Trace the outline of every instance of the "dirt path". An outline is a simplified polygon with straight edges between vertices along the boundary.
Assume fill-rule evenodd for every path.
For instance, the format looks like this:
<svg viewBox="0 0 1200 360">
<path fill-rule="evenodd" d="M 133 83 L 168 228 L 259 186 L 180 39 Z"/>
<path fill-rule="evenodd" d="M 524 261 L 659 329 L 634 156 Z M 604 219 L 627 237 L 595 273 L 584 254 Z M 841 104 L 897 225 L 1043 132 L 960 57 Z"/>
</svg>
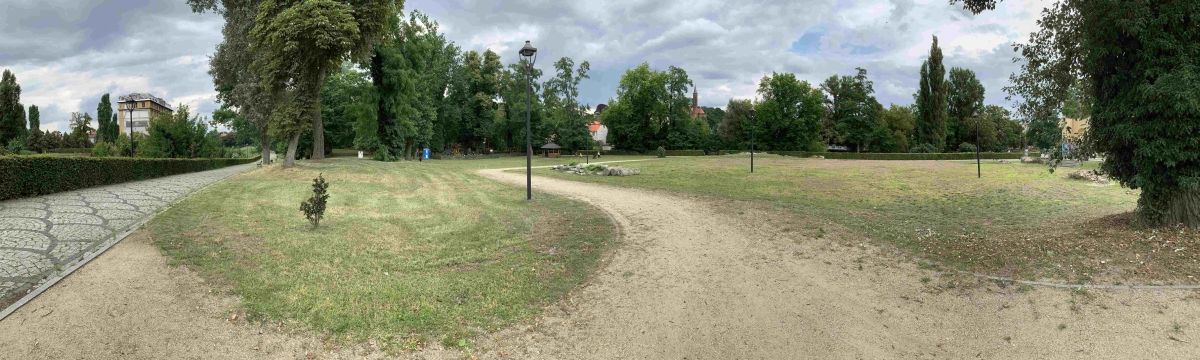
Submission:
<svg viewBox="0 0 1200 360">
<path fill-rule="evenodd" d="M 660 193 L 538 177 L 535 182 L 537 189 L 585 200 L 612 214 L 622 229 L 623 243 L 595 279 L 535 322 L 500 332 L 478 344 L 484 358 L 653 358 L 668 359 L 801 358 L 1193 358 L 1200 349 L 1200 329 L 1200 297 L 1188 291 L 1155 291 L 1075 292 L 1060 290 L 987 287 L 947 291 L 934 280 L 923 286 L 921 278 L 935 275 L 866 246 L 848 247 L 791 233 L 785 226 L 763 226 L 755 220 L 771 216 L 748 209 L 742 216 L 719 215 L 706 202 Z M 488 169 L 480 174 L 501 181 L 524 185 L 524 175 Z"/>
<path fill-rule="evenodd" d="M 909 358 L 1193 358 L 1200 352 L 1200 296 L 1187 291 L 1094 291 L 1086 293 L 1045 289 L 1027 291 L 993 286 L 950 290 L 935 274 L 918 269 L 908 261 L 868 246 L 855 246 L 798 235 L 799 225 L 776 219 L 770 211 L 748 208 L 736 215 L 715 212 L 713 206 L 728 206 L 663 193 L 541 178 L 534 182 L 539 189 L 585 200 L 612 214 L 621 227 L 622 241 L 592 280 L 538 318 L 477 340 L 473 355 L 433 348 L 408 357 L 423 358 L 600 359 Z M 336 348 L 312 334 L 290 333 L 275 324 L 248 324 L 242 319 L 229 321 L 239 302 L 236 297 L 211 292 L 213 288 L 185 268 L 172 268 L 143 232 L 137 232 L 0 323 L 0 359 L 100 358 L 105 359 L 203 359 L 386 358 L 366 344 L 353 348 Z M 523 186 L 524 175 L 485 170 L 484 175 Z"/>
</svg>

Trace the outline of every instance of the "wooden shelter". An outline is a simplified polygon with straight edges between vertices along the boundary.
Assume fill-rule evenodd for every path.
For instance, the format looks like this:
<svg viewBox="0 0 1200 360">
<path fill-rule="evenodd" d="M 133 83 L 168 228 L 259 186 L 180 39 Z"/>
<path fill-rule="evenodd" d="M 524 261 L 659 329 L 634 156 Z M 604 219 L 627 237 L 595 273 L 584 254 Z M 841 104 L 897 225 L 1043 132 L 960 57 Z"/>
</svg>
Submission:
<svg viewBox="0 0 1200 360">
<path fill-rule="evenodd" d="M 556 158 L 561 156 L 561 151 L 562 147 L 560 145 L 550 142 L 540 147 L 544 152 L 544 156 L 550 158 Z"/>
</svg>

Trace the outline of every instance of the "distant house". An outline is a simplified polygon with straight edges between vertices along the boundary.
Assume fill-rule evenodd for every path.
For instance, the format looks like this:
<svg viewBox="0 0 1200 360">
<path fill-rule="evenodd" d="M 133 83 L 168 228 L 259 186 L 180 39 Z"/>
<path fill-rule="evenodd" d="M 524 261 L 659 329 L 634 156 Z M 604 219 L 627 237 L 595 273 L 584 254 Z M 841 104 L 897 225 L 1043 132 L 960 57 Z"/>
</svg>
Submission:
<svg viewBox="0 0 1200 360">
<path fill-rule="evenodd" d="M 150 119 L 159 114 L 170 114 L 174 111 L 164 100 L 147 93 L 134 93 L 119 97 L 117 113 L 120 134 L 130 134 L 130 129 L 135 132 L 147 133 Z"/>
<path fill-rule="evenodd" d="M 607 107 L 604 103 L 596 106 L 596 110 L 594 116 L 594 121 L 588 124 L 588 130 L 593 140 L 600 144 L 602 150 L 611 150 L 612 146 L 607 141 L 609 129 L 601 123 L 601 116 L 603 112 Z"/>
</svg>

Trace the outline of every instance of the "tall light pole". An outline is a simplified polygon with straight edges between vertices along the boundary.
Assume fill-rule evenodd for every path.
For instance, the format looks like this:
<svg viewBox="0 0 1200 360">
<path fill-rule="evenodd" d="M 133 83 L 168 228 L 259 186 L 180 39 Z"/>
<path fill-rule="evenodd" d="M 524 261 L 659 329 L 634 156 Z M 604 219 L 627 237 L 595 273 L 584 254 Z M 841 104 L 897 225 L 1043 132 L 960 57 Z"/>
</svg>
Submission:
<svg viewBox="0 0 1200 360">
<path fill-rule="evenodd" d="M 749 113 L 752 126 L 751 128 L 750 155 L 750 172 L 754 174 L 754 165 L 755 143 L 755 133 L 757 129 L 756 112 L 755 105 L 756 104 L 752 103 Z"/>
<path fill-rule="evenodd" d="M 524 46 L 519 51 L 520 58 L 524 62 L 527 81 L 526 114 L 526 132 L 527 154 L 527 200 L 532 200 L 531 169 L 532 150 L 531 133 L 531 108 L 532 86 L 532 67 L 536 60 L 537 48 L 533 47 L 530 41 L 526 41 Z"/>
<path fill-rule="evenodd" d="M 128 114 L 127 121 L 127 127 L 129 131 L 129 135 L 130 157 L 136 157 L 135 152 L 133 138 L 133 106 L 134 102 L 130 101 L 125 103 Z M 132 100 L 132 97 L 128 98 Z"/>
</svg>

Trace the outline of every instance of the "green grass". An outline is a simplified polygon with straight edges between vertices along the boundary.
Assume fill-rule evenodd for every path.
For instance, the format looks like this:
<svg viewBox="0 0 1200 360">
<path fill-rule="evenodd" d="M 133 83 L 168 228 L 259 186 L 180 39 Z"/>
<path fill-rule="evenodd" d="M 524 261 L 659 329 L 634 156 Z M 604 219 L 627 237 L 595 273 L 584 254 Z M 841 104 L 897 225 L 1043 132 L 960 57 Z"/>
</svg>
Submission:
<svg viewBox="0 0 1200 360">
<path fill-rule="evenodd" d="M 145 227 L 175 265 L 186 265 L 218 286 L 239 295 L 251 320 L 280 320 L 350 341 L 378 340 L 389 350 L 412 348 L 432 341 L 460 347 L 474 335 L 531 316 L 584 281 L 616 234 L 606 214 L 583 203 L 538 193 L 532 203 L 524 201 L 524 189 L 504 185 L 475 175 L 474 169 L 523 166 L 524 158 L 477 160 L 385 163 L 353 159 L 331 159 L 320 162 L 300 162 L 296 169 L 263 168 L 214 185 L 164 212 Z M 310 229 L 298 208 L 319 172 L 331 183 L 328 210 L 319 228 Z M 538 165 L 571 161 L 538 159 Z"/>
<path fill-rule="evenodd" d="M 642 169 L 642 175 L 622 177 L 579 176 L 542 169 L 537 174 L 573 180 L 661 190 L 696 195 L 715 200 L 733 216 L 738 212 L 733 207 L 765 204 L 792 216 L 811 220 L 810 237 L 823 236 L 822 222 L 830 221 L 855 233 L 955 269 L 1032 277 L 1046 276 L 1073 281 L 1089 280 L 1101 274 L 1135 278 L 1191 281 L 1187 276 L 1200 277 L 1200 235 L 1131 227 L 1127 214 L 1135 208 L 1138 192 L 1115 185 L 1100 186 L 1064 178 L 1077 168 L 1061 168 L 1052 175 L 1044 165 L 989 161 L 982 163 L 983 179 L 977 179 L 975 161 L 889 161 L 805 159 L 767 155 L 757 155 L 755 173 L 749 174 L 749 156 L 735 155 L 714 157 L 676 157 L 627 165 Z M 1164 235 L 1173 240 L 1164 244 Z"/>
</svg>

